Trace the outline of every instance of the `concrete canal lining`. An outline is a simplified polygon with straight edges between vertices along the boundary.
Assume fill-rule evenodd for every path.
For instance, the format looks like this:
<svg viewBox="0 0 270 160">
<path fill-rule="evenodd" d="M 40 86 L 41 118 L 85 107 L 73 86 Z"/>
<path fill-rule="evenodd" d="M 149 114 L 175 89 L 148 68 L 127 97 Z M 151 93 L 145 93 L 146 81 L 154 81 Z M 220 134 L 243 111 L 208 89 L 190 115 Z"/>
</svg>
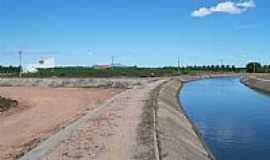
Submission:
<svg viewBox="0 0 270 160">
<path fill-rule="evenodd" d="M 263 92 L 265 92 L 270 93 L 270 80 L 268 79 L 259 78 L 255 76 L 247 75 L 248 76 L 244 76 L 241 78 L 241 82 L 245 85 L 251 88 L 262 91 Z"/>
<path fill-rule="evenodd" d="M 176 78 L 171 79 L 161 86 L 157 99 L 156 114 L 156 122 L 157 130 L 156 128 L 157 135 L 159 158 L 161 160 L 215 160 L 215 158 L 202 138 L 200 133 L 191 120 L 185 112 L 183 108 L 179 99 L 179 93 L 183 85 L 188 82 L 196 80 L 211 78 L 238 77 L 241 76 L 238 74 L 231 73 L 233 74 L 215 74 L 193 75 L 189 75 L 183 76 Z"/>
<path fill-rule="evenodd" d="M 157 117 L 156 117 L 158 141 L 160 160 L 177 160 L 175 159 L 184 160 L 211 160 L 215 159 L 205 143 L 204 142 L 196 128 L 186 114 L 181 105 L 179 101 L 178 95 L 183 83 L 180 79 L 174 79 L 169 81 L 161 87 L 157 101 L 158 108 L 156 106 Z"/>
</svg>

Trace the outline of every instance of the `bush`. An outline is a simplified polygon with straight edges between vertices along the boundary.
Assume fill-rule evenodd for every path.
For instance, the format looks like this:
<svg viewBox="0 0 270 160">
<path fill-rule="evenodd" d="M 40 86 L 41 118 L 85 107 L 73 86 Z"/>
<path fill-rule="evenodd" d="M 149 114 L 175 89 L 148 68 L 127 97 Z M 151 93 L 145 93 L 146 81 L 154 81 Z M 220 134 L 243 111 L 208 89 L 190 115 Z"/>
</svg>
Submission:
<svg viewBox="0 0 270 160">
<path fill-rule="evenodd" d="M 17 102 L 17 101 L 5 98 L 4 98 L 0 96 L 0 112 L 3 112 L 13 107 L 16 107 L 18 103 Z"/>
</svg>

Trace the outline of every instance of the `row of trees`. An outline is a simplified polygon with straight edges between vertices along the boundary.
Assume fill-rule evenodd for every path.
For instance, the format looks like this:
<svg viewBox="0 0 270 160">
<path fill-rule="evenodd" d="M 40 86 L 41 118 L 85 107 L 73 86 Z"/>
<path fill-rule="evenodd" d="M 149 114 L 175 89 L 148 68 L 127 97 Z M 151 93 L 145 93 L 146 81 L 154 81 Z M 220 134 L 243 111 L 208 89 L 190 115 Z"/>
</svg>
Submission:
<svg viewBox="0 0 270 160">
<path fill-rule="evenodd" d="M 121 76 L 130 77 L 141 77 L 164 76 L 172 76 L 182 74 L 187 74 L 195 72 L 235 72 L 246 71 L 251 73 L 255 72 L 256 73 L 270 73 L 270 65 L 262 65 L 256 62 L 252 62 L 247 64 L 246 68 L 239 68 L 232 65 L 205 65 L 199 66 L 195 65 L 193 66 L 179 67 L 173 66 L 169 67 L 151 68 L 145 68 L 133 66 L 134 67 L 118 67 L 103 69 L 98 69 L 90 67 L 61 67 L 46 69 L 40 69 L 35 73 L 26 73 L 22 75 L 25 77 L 117 77 Z M 10 66 L 0 66 L 0 76 L 18 76 L 20 71 L 20 67 Z"/>
<path fill-rule="evenodd" d="M 0 64 L 0 73 L 3 74 L 4 74 L 19 73 L 20 69 L 20 67 L 12 66 L 1 66 Z"/>
<path fill-rule="evenodd" d="M 165 76 L 169 76 L 173 75 L 177 73 L 177 69 L 165 68 L 148 68 L 128 67 L 118 67 L 114 68 L 98 69 L 90 67 L 56 67 L 58 68 L 44 69 L 39 69 L 38 72 L 32 73 L 27 73 L 22 76 L 27 77 L 79 77 L 77 78 L 86 77 L 122 77 L 120 76 L 129 77 L 146 77 Z"/>
<path fill-rule="evenodd" d="M 38 72 L 32 73 L 27 73 L 22 76 L 27 77 L 122 77 L 120 76 L 129 77 L 154 77 L 169 76 L 173 76 L 183 74 L 188 74 L 194 72 L 209 72 L 207 71 L 214 72 L 237 72 L 238 70 L 235 66 L 223 65 L 225 66 L 214 65 L 211 65 L 207 66 L 196 66 L 180 67 L 180 68 L 173 66 L 169 67 L 151 68 L 135 67 L 137 66 L 129 67 L 117 67 L 102 69 L 98 69 L 90 67 L 61 67 L 46 69 L 39 69 Z"/>
<path fill-rule="evenodd" d="M 252 73 L 270 73 L 270 65 L 263 65 L 257 62 L 251 62 L 247 64 L 246 68 L 247 72 Z"/>
<path fill-rule="evenodd" d="M 227 72 L 232 71 L 232 72 L 237 71 L 237 68 L 233 65 L 205 65 L 199 66 L 195 65 L 193 66 L 188 66 L 183 68 L 193 69 L 191 70 L 206 71 L 229 71 Z"/>
</svg>

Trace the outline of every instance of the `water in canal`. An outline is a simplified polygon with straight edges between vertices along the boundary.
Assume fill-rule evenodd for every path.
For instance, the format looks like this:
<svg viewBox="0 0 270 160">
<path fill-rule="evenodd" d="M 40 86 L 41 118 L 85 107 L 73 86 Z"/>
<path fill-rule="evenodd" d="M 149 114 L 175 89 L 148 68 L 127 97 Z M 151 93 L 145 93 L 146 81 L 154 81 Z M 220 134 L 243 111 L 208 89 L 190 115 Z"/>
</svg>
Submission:
<svg viewBox="0 0 270 160">
<path fill-rule="evenodd" d="M 219 78 L 217 79 L 210 79 L 195 81 L 185 84 L 181 92 L 180 97 L 181 102 L 185 110 L 194 123 L 198 128 L 208 146 L 213 153 L 217 160 L 270 160 L 270 97 L 261 93 L 255 91 L 241 84 L 239 78 Z"/>
</svg>

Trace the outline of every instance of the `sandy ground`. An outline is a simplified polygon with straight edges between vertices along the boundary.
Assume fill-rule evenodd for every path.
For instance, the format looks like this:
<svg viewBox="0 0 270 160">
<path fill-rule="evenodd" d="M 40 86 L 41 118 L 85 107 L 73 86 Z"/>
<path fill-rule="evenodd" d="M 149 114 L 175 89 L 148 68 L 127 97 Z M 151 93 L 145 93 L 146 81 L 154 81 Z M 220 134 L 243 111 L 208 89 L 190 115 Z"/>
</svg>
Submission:
<svg viewBox="0 0 270 160">
<path fill-rule="evenodd" d="M 46 160 L 72 160 L 76 159 L 87 160 L 129 160 L 136 159 L 138 149 L 136 130 L 142 119 L 141 118 L 145 102 L 149 97 L 149 92 L 158 85 L 162 81 L 157 81 L 143 86 L 139 86 L 133 89 L 125 91 L 114 97 L 113 98 L 110 103 L 102 106 L 102 110 L 94 114 L 89 114 L 87 119 L 85 125 L 81 126 L 74 131 L 69 138 L 60 144 L 51 152 L 41 159 Z M 31 159 L 31 155 L 27 159 Z"/>
<path fill-rule="evenodd" d="M 46 138 L 51 134 L 56 132 L 60 128 L 64 127 L 71 122 L 77 119 L 86 113 L 86 111 L 90 111 L 101 105 L 105 100 L 120 92 L 120 90 L 110 89 L 74 89 L 60 88 L 56 89 L 48 88 L 20 87 L 0 87 L 0 95 L 4 97 L 15 99 L 19 101 L 19 106 L 6 112 L 0 114 L 0 160 L 12 160 L 19 156 L 24 152 L 30 149 Z"/>
</svg>

